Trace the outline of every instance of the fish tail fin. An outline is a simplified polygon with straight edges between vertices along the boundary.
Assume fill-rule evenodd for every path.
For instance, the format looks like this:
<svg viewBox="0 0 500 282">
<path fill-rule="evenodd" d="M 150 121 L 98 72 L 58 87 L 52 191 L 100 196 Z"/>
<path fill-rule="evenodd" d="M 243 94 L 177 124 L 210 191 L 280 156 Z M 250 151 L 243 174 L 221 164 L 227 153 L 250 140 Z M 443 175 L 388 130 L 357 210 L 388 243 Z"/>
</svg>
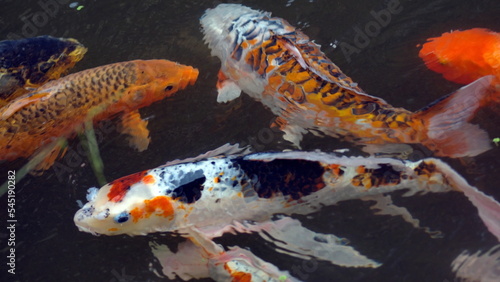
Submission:
<svg viewBox="0 0 500 282">
<path fill-rule="evenodd" d="M 469 185 L 465 179 L 456 172 L 448 165 L 440 160 L 436 159 L 427 159 L 427 162 L 432 162 L 440 173 L 445 176 L 447 180 L 454 189 L 462 192 L 477 209 L 478 210 L 478 214 L 481 219 L 490 232 L 500 241 L 500 221 L 497 219 L 500 218 L 500 204 L 492 197 L 484 193 L 473 186 Z"/>
<path fill-rule="evenodd" d="M 492 94 L 487 97 L 482 103 L 482 106 L 484 106 L 488 105 L 492 103 L 496 104 L 500 104 L 500 70 L 499 72 L 495 78 L 493 80 L 491 84 Z"/>
<path fill-rule="evenodd" d="M 434 151 L 437 156 L 460 157 L 471 156 L 475 156 L 484 152 L 491 148 L 491 142 L 486 131 L 479 128 L 479 126 L 469 123 L 477 110 L 492 93 L 490 86 L 494 76 L 485 76 L 468 85 L 461 88 L 455 92 L 438 100 L 421 110 L 413 114 L 413 118 L 422 120 L 427 132 L 427 140 L 421 142 L 426 146 Z"/>
</svg>

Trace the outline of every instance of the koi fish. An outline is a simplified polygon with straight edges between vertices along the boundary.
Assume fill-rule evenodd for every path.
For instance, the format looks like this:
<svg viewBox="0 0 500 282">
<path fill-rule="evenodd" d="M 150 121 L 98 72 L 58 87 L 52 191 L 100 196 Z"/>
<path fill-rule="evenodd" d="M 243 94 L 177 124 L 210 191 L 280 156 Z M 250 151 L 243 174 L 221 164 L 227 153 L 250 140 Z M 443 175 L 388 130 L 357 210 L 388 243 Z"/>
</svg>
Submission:
<svg viewBox="0 0 500 282">
<path fill-rule="evenodd" d="M 27 88 L 36 89 L 48 81 L 57 79 L 64 74 L 82 59 L 87 50 L 81 43 L 74 39 L 68 38 L 56 38 L 49 36 L 41 36 L 37 37 L 17 40 L 8 40 L 0 41 L 0 102 L 4 104 L 28 92 Z"/>
<path fill-rule="evenodd" d="M 89 120 L 100 121 L 122 113 L 123 126 L 122 131 L 131 135 L 130 142 L 140 151 L 145 150 L 149 144 L 149 132 L 146 127 L 147 122 L 141 119 L 138 109 L 170 96 L 178 91 L 195 82 L 198 75 L 198 70 L 191 67 L 165 60 L 151 60 L 145 61 L 137 60 L 106 65 L 72 74 L 62 78 L 48 82 L 36 90 L 26 94 L 12 101 L 0 110 L 0 160 L 10 160 L 29 157 L 39 149 L 51 143 L 60 137 L 70 138 L 82 129 L 84 123 Z M 56 146 L 43 162 L 38 166 L 38 170 L 47 170 L 59 155 L 64 155 L 61 146 Z"/>
<path fill-rule="evenodd" d="M 253 10 L 245 6 L 234 4 L 220 4 L 216 8 L 207 10 L 200 20 L 206 42 L 211 50 L 212 55 L 217 56 L 221 61 L 221 68 L 217 85 L 218 93 L 217 102 L 226 102 L 236 98 L 243 91 L 269 108 L 277 117 L 275 125 L 285 132 L 284 138 L 298 147 L 304 133 L 309 130 L 364 145 L 369 144 L 371 148 L 386 144 L 403 143 L 410 144 L 421 143 L 439 156 L 460 157 L 477 155 L 489 149 L 491 145 L 487 133 L 476 125 L 468 123 L 480 105 L 480 101 L 489 94 L 488 87 L 493 77 L 484 77 L 416 112 L 411 112 L 401 108 L 395 108 L 383 100 L 365 93 L 331 61 L 320 51 L 320 46 L 310 41 L 306 35 L 281 18 L 271 17 L 270 13 Z"/>
<path fill-rule="evenodd" d="M 267 270 L 249 254 L 245 255 L 225 254 L 224 249 L 211 240 L 228 232 L 256 232 L 271 242 L 281 251 L 298 257 L 319 259 L 338 265 L 352 267 L 377 267 L 381 264 L 363 256 L 336 236 L 314 232 L 303 227 L 299 221 L 288 216 L 292 214 L 308 214 L 346 200 L 368 198 L 378 201 L 376 207 L 382 214 L 401 215 L 417 228 L 421 228 L 418 222 L 404 209 L 393 206 L 392 201 L 383 194 L 399 190 L 406 190 L 406 197 L 418 193 L 460 191 L 478 208 L 479 215 L 489 230 L 500 240 L 500 204 L 470 185 L 452 169 L 440 160 L 430 158 L 415 162 L 383 158 L 348 157 L 318 152 L 294 152 L 246 154 L 214 157 L 221 149 L 213 153 L 185 161 L 175 161 L 160 167 L 120 178 L 100 188 L 90 188 L 87 197 L 88 202 L 74 215 L 74 221 L 79 230 L 97 235 L 145 235 L 155 232 L 176 232 L 189 239 L 186 254 L 180 252 L 156 251 L 163 259 L 164 273 L 171 278 L 174 272 L 181 277 L 193 277 L 187 274 L 202 264 L 209 270 L 222 263 L 222 258 L 226 258 L 225 262 L 241 259 L 251 272 L 264 272 L 274 277 L 287 274 Z M 184 256 L 199 258 L 190 260 Z M 282 215 L 276 220 L 276 214 Z"/>
<path fill-rule="evenodd" d="M 500 80 L 500 34 L 483 28 L 475 28 L 467 30 L 447 32 L 442 34 L 441 36 L 427 39 L 427 43 L 423 44 L 422 48 L 419 53 L 419 57 L 423 59 L 428 68 L 438 73 L 441 73 L 445 79 L 461 84 L 467 84 L 486 75 L 493 75 Z"/>
</svg>

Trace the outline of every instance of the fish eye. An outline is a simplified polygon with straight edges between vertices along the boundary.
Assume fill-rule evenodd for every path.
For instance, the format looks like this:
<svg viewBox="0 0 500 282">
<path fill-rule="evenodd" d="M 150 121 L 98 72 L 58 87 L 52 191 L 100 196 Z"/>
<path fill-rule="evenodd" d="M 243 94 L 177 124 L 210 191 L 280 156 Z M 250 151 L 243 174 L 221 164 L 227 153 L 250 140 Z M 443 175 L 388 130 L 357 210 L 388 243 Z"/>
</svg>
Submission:
<svg viewBox="0 0 500 282">
<path fill-rule="evenodd" d="M 167 91 L 169 91 L 173 89 L 173 86 L 171 85 L 167 85 L 169 86 L 166 86 L 164 90 Z"/>
<path fill-rule="evenodd" d="M 114 221 L 117 223 L 124 223 L 128 221 L 129 219 L 129 214 L 127 212 L 123 212 L 121 213 L 114 218 Z"/>
</svg>

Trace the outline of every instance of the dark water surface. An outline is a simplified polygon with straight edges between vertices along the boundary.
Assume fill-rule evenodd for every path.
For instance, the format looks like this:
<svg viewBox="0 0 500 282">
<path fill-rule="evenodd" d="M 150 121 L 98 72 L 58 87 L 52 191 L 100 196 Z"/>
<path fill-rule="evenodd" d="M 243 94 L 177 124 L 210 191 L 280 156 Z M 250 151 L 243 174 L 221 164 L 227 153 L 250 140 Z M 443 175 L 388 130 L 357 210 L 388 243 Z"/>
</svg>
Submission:
<svg viewBox="0 0 500 282">
<path fill-rule="evenodd" d="M 279 150 L 293 148 L 278 134 L 267 129 L 274 116 L 260 104 L 245 96 L 228 104 L 217 104 L 215 85 L 220 63 L 203 43 L 198 19 L 206 9 L 216 6 L 221 1 L 78 1 L 83 9 L 70 8 L 71 1 L 42 0 L 28 1 L 1 0 L 0 6 L 0 39 L 45 35 L 76 38 L 90 49 L 84 59 L 76 66 L 75 71 L 131 59 L 168 59 L 199 68 L 200 75 L 197 83 L 173 97 L 141 110 L 142 117 L 148 117 L 152 141 L 148 150 L 141 153 L 133 150 L 116 130 L 117 120 L 102 123 L 97 129 L 107 181 L 138 171 L 155 167 L 171 160 L 195 156 L 229 142 L 252 145 L 258 151 Z M 426 39 L 454 29 L 482 27 L 500 32 L 500 0 L 460 1 L 452 0 L 430 1 L 400 1 L 398 10 L 380 30 L 375 30 L 358 53 L 349 54 L 331 46 L 342 42 L 355 46 L 355 28 L 363 29 L 374 20 L 373 14 L 396 2 L 382 0 L 364 1 L 328 0 L 262 1 L 236 1 L 250 7 L 268 11 L 303 29 L 341 69 L 370 94 L 381 97 L 393 105 L 415 110 L 460 87 L 429 71 L 418 57 L 417 44 L 423 44 Z M 377 269 L 341 268 L 322 261 L 305 261 L 275 252 L 268 243 L 253 235 L 226 236 L 216 241 L 227 246 L 238 245 L 249 248 L 258 256 L 306 281 L 453 281 L 455 277 L 449 264 L 463 251 L 488 250 L 499 242 L 485 229 L 474 208 L 462 194 L 452 193 L 407 197 L 394 196 L 395 203 L 405 207 L 425 226 L 442 232 L 443 238 L 433 239 L 427 234 L 412 227 L 399 217 L 375 216 L 365 201 L 348 201 L 301 219 L 303 225 L 317 232 L 329 233 L 349 239 L 351 245 L 361 253 L 384 264 Z M 148 241 L 154 239 L 163 242 L 179 242 L 178 238 L 157 234 L 146 237 L 97 237 L 78 231 L 73 222 L 73 215 L 78 209 L 77 200 L 85 201 L 86 189 L 98 184 L 86 158 L 79 153 L 79 143 L 76 138 L 71 144 L 70 151 L 57 166 L 39 177 L 27 177 L 18 184 L 16 190 L 16 275 L 6 272 L 7 228 L 0 228 L 1 271 L 0 281 L 163 281 L 149 269 L 159 267 L 149 250 Z M 463 164 L 456 160 L 446 160 L 472 184 L 499 199 L 500 150 L 495 148 Z M 500 107 L 491 106 L 482 110 L 475 119 L 493 137 L 500 137 L 498 111 Z M 352 148 L 350 144 L 331 139 L 307 135 L 303 144 L 304 150 Z M 0 183 L 7 179 L 7 169 L 18 169 L 24 162 L 1 163 Z M 0 198 L 0 226 L 6 225 L 7 198 Z M 428 156 L 422 149 L 416 148 L 415 158 Z"/>
</svg>

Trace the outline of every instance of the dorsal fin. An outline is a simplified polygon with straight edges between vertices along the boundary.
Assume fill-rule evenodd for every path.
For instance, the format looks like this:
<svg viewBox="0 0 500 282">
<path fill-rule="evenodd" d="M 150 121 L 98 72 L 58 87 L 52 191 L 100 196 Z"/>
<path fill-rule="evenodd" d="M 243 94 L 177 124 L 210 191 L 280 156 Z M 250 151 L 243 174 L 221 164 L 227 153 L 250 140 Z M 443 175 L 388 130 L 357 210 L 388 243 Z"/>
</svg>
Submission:
<svg viewBox="0 0 500 282">
<path fill-rule="evenodd" d="M 195 162 L 206 159 L 211 158 L 221 157 L 228 156 L 235 156 L 246 155 L 252 152 L 249 146 L 240 147 L 239 144 L 231 144 L 227 143 L 215 149 L 199 155 L 198 156 L 181 160 L 178 159 L 167 162 L 162 167 L 175 165 L 185 163 Z"/>
<path fill-rule="evenodd" d="M 282 42 L 283 45 L 304 69 L 308 69 L 326 81 L 333 83 L 342 88 L 368 98 L 368 100 L 374 100 L 387 104 L 387 102 L 380 98 L 367 94 L 360 88 L 348 77 L 329 59 L 321 51 L 318 45 L 310 41 L 308 37 L 297 29 L 295 32 L 281 35 L 273 34 L 273 35 L 277 40 Z"/>
</svg>

